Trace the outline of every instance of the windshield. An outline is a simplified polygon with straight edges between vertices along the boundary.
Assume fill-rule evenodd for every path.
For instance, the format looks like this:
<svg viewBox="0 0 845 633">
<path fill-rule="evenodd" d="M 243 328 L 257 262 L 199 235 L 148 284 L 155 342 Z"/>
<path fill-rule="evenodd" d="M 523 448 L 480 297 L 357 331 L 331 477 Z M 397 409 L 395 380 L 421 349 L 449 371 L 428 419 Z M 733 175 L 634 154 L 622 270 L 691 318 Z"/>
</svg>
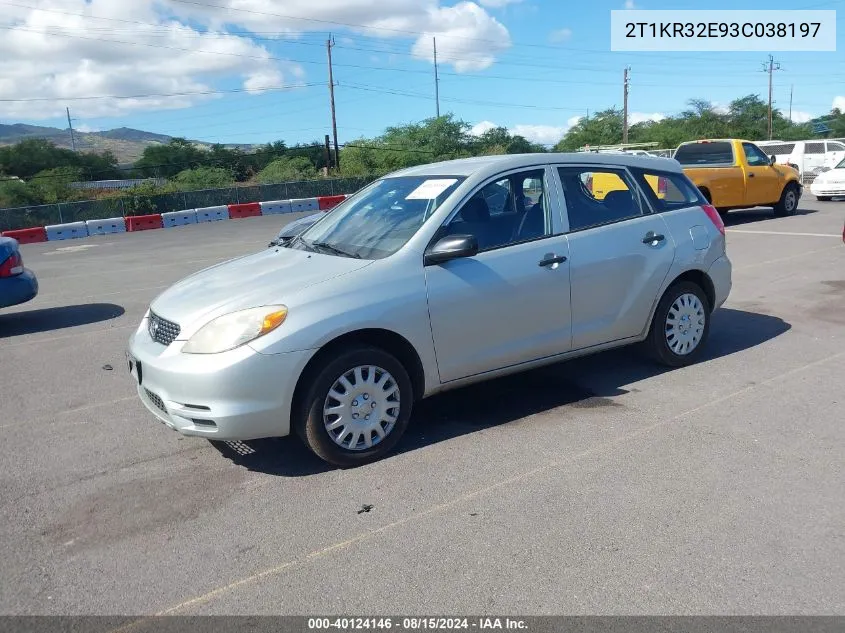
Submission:
<svg viewBox="0 0 845 633">
<path fill-rule="evenodd" d="M 454 176 L 389 177 L 377 181 L 331 212 L 327 217 L 304 232 L 288 247 L 335 255 L 366 259 L 379 259 L 389 256 L 403 247 L 448 196 L 456 189 L 465 178 Z"/>
</svg>

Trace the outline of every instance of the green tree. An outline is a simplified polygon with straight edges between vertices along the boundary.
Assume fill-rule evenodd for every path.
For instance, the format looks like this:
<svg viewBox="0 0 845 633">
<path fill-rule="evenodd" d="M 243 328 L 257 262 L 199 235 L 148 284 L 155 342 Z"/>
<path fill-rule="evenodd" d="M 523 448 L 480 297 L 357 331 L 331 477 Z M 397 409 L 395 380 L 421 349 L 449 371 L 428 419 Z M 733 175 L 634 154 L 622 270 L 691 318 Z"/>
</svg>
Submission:
<svg viewBox="0 0 845 633">
<path fill-rule="evenodd" d="M 235 179 L 232 173 L 229 169 L 218 167 L 197 167 L 199 168 L 184 170 L 177 174 L 172 180 L 174 187 L 179 190 L 185 191 L 218 188 L 228 187 L 235 183 Z"/>
<path fill-rule="evenodd" d="M 77 192 L 71 187 L 71 183 L 81 181 L 82 167 L 57 167 L 52 169 L 41 171 L 32 178 L 27 185 L 33 192 L 36 197 L 46 204 L 51 204 L 65 201 L 78 197 Z"/>
<path fill-rule="evenodd" d="M 576 150 L 586 145 L 606 145 L 619 144 L 622 138 L 623 118 L 622 110 L 611 108 L 597 113 L 589 118 L 582 118 L 570 129 L 566 135 L 555 147 L 556 151 L 571 151 Z"/>
<path fill-rule="evenodd" d="M 172 177 L 184 170 L 208 165 L 210 161 L 210 152 L 200 149 L 184 138 L 173 138 L 167 144 L 151 145 L 146 147 L 141 157 L 135 164 L 136 170 L 144 177 Z"/>
<path fill-rule="evenodd" d="M 272 162 L 259 172 L 256 178 L 259 183 L 264 184 L 270 184 L 291 181 L 313 179 L 317 177 L 316 169 L 310 159 L 304 156 L 299 156 L 294 158 L 284 157 L 278 158 Z"/>
</svg>

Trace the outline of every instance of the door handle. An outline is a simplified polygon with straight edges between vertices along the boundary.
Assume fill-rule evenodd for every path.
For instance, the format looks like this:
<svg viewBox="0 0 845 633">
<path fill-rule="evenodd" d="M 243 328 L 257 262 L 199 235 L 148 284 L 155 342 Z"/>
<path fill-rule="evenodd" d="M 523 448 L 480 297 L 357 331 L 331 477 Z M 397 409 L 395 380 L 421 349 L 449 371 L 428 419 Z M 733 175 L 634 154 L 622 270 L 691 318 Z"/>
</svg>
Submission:
<svg viewBox="0 0 845 633">
<path fill-rule="evenodd" d="M 657 234 L 651 231 L 645 235 L 641 241 L 645 244 L 653 244 L 659 242 L 665 241 L 665 236 L 662 234 Z"/>
<path fill-rule="evenodd" d="M 558 256 L 552 255 L 540 261 L 539 264 L 540 267 L 545 267 L 566 262 L 568 257 L 564 256 Z"/>
</svg>

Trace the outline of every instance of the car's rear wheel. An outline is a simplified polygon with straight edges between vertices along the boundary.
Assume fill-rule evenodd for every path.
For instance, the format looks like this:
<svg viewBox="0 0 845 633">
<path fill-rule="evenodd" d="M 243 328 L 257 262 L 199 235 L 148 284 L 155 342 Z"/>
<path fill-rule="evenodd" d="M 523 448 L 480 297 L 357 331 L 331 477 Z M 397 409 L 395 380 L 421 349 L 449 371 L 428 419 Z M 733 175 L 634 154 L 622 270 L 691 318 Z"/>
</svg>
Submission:
<svg viewBox="0 0 845 633">
<path fill-rule="evenodd" d="M 649 352 L 657 362 L 672 367 L 680 367 L 694 363 L 701 354 L 709 334 L 710 318 L 711 312 L 710 303 L 705 293 L 697 284 L 690 282 L 681 282 L 670 287 L 659 302 L 646 343 Z"/>
<path fill-rule="evenodd" d="M 794 183 L 790 183 L 783 190 L 780 200 L 774 208 L 776 216 L 785 217 L 795 215 L 798 209 L 799 193 L 799 187 Z"/>
<path fill-rule="evenodd" d="M 377 348 L 360 346 L 346 349 L 318 370 L 301 404 L 299 419 L 293 422 L 297 432 L 309 448 L 323 460 L 340 467 L 357 466 L 379 459 L 392 450 L 407 428 L 413 401 L 413 389 L 407 372 L 400 362 L 390 354 Z"/>
</svg>

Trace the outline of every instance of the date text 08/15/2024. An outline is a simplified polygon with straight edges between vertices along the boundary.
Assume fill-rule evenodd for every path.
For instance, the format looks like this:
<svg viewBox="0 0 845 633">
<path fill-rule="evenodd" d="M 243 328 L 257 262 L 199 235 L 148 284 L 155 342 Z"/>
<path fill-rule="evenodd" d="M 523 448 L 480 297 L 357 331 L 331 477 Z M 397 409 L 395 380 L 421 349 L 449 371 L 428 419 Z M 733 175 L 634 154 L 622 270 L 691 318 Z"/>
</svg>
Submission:
<svg viewBox="0 0 845 633">
<path fill-rule="evenodd" d="M 392 629 L 409 631 L 430 630 L 524 630 L 528 627 L 524 620 L 508 618 L 490 617 L 469 618 L 463 617 L 454 618 L 434 617 L 406 617 L 402 618 L 380 617 L 339 617 L 335 618 L 309 618 L 307 622 L 307 630 L 371 630 L 375 629 L 388 630 Z"/>
</svg>

